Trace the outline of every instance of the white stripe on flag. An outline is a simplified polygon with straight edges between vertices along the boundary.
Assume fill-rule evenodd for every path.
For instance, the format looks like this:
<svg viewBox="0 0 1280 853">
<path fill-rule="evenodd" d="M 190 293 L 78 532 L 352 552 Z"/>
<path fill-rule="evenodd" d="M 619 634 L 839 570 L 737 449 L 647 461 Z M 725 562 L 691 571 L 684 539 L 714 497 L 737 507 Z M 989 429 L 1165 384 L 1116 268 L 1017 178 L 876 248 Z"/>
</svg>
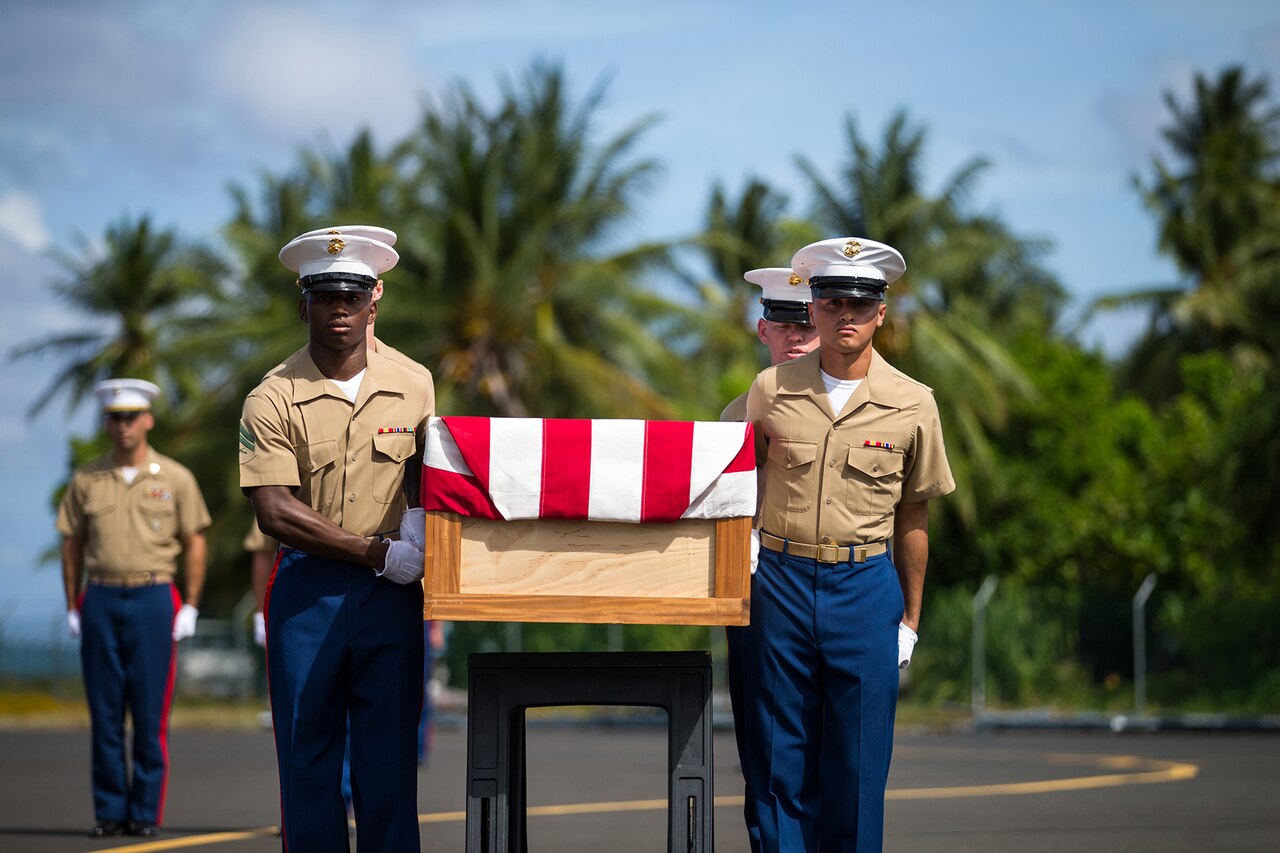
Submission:
<svg viewBox="0 0 1280 853">
<path fill-rule="evenodd" d="M 428 467 L 440 469 L 467 476 L 473 476 L 471 471 L 464 460 L 442 418 L 430 417 L 428 421 L 424 458 Z"/>
<path fill-rule="evenodd" d="M 710 519 L 749 516 L 755 515 L 756 507 L 757 472 L 753 469 L 748 471 L 724 473 L 715 482 L 681 517 L 692 519 Z"/>
<path fill-rule="evenodd" d="M 714 486 L 716 480 L 738 454 L 742 446 L 745 427 L 741 422 L 694 422 L 692 436 L 692 452 L 689 503 L 694 504 L 709 488 Z"/>
<path fill-rule="evenodd" d="M 543 420 L 534 418 L 492 418 L 490 422 L 490 475 L 489 494 L 502 516 L 508 520 L 538 518 L 540 513 L 543 457 Z"/>
<path fill-rule="evenodd" d="M 645 420 L 606 419 L 592 421 L 590 491 L 588 511 L 588 518 L 639 522 L 641 516 L 645 431 Z"/>
</svg>

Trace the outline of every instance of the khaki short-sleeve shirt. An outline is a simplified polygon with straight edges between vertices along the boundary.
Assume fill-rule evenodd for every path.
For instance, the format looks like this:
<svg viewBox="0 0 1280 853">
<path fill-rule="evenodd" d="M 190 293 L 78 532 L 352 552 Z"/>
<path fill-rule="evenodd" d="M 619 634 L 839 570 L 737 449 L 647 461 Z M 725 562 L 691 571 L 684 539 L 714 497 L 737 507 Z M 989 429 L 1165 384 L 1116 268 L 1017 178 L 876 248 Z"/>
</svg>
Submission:
<svg viewBox="0 0 1280 853">
<path fill-rule="evenodd" d="M 955 486 L 946 456 L 938 410 L 930 389 L 892 367 L 874 350 L 868 372 L 839 414 L 833 413 L 819 371 L 819 351 L 760 372 L 748 394 L 747 416 L 756 427 L 758 463 L 765 469 L 760 528 L 774 535 L 804 543 L 866 544 L 891 538 L 897 504 L 924 501 L 950 493 Z"/>
<path fill-rule="evenodd" d="M 187 468 L 150 448 L 132 483 L 127 483 L 109 455 L 98 459 L 75 472 L 58 510 L 57 528 L 62 535 L 84 542 L 83 560 L 85 570 L 95 574 L 151 572 L 159 577 L 172 578 L 184 537 L 204 531 L 212 521 L 195 478 Z"/>
<path fill-rule="evenodd" d="M 418 476 L 428 417 L 434 413 L 434 389 L 430 374 L 423 366 L 416 372 L 375 352 L 369 352 L 366 371 L 354 404 L 320 372 L 305 347 L 266 377 L 245 401 L 240 428 L 240 486 L 246 488 L 279 484 L 294 489 L 296 497 L 344 529 L 362 536 L 396 533 L 407 504 L 403 491 L 404 476 Z"/>
</svg>

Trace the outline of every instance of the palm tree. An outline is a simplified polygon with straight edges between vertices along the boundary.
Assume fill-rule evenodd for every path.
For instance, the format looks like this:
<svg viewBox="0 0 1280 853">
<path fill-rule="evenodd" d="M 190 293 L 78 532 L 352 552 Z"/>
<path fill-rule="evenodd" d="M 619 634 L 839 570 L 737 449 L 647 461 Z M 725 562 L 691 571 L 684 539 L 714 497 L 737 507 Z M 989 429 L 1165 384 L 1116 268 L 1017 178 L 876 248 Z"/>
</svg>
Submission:
<svg viewBox="0 0 1280 853">
<path fill-rule="evenodd" d="M 934 196 L 925 191 L 921 171 L 925 142 L 924 130 L 911 128 L 904 113 L 892 117 L 877 149 L 862 138 L 852 118 L 847 123 L 848 157 L 833 180 L 826 179 L 814 164 L 802 157 L 797 162 L 815 197 L 813 217 L 827 234 L 869 237 L 893 245 L 908 259 L 907 274 L 889 289 L 890 309 L 875 345 L 889 361 L 937 390 L 937 399 L 948 434 L 952 468 L 962 488 L 947 504 L 967 525 L 976 522 L 975 485 L 996 488 L 990 434 L 1005 426 L 1010 395 L 1032 395 L 1034 390 L 1002 342 L 1015 322 L 1048 331 L 1064 298 L 1063 290 L 1036 263 L 1044 246 L 1015 237 L 993 218 L 967 214 L 965 205 L 986 164 L 979 158 L 964 164 Z"/>
<path fill-rule="evenodd" d="M 579 104 L 571 103 L 561 70 L 538 64 L 519 85 L 503 81 L 499 106 L 488 112 L 465 86 L 459 86 L 443 108 L 425 112 L 420 131 L 400 148 L 402 169 L 416 196 L 406 205 L 419 230 L 403 252 L 397 287 L 414 295 L 416 310 L 391 312 L 387 320 L 399 341 L 408 339 L 408 323 L 420 333 L 422 343 L 409 351 L 433 369 L 441 390 L 441 408 L 507 416 L 670 416 L 676 409 L 659 387 L 663 379 L 679 382 L 678 358 L 652 328 L 674 306 L 637 283 L 640 272 L 667 263 L 666 246 L 618 246 L 618 241 L 639 197 L 657 175 L 656 163 L 629 156 L 651 120 L 642 120 L 600 144 L 592 136 L 593 119 L 605 92 L 599 85 Z"/>
<path fill-rule="evenodd" d="M 155 380 L 166 392 L 157 405 L 163 409 L 174 409 L 199 392 L 202 379 L 190 363 L 177 355 L 179 345 L 221 298 L 220 287 L 227 267 L 210 249 L 182 241 L 173 230 L 157 230 L 147 215 L 134 220 L 125 218 L 107 228 L 100 250 L 82 237 L 78 238 L 78 253 L 59 251 L 55 255 L 67 275 L 53 284 L 54 291 L 75 312 L 92 321 L 89 327 L 56 337 L 22 344 L 10 351 L 13 359 L 55 354 L 68 361 L 33 405 L 29 414 L 34 416 L 59 394 L 66 395 L 69 412 L 88 396 L 95 382 L 118 375 Z"/>
<path fill-rule="evenodd" d="M 1172 122 L 1162 133 L 1177 161 L 1172 166 L 1156 156 L 1149 184 L 1135 177 L 1134 183 L 1148 209 L 1157 217 L 1160 249 L 1175 262 L 1183 280 L 1096 300 L 1094 311 L 1141 305 L 1149 310 L 1149 328 L 1130 353 L 1121 371 L 1127 383 L 1155 401 L 1167 400 L 1180 389 L 1178 362 L 1183 354 L 1217 349 L 1228 351 L 1241 367 L 1266 365 L 1276 357 L 1275 317 L 1264 309 L 1275 290 L 1276 219 L 1280 204 L 1280 108 L 1269 103 L 1266 78 L 1247 80 L 1241 67 L 1226 68 L 1214 82 L 1197 73 L 1190 103 L 1184 106 L 1170 93 L 1164 93 Z"/>
<path fill-rule="evenodd" d="M 693 342 L 688 354 L 691 375 L 697 374 L 699 387 L 717 389 L 706 414 L 715 414 L 723 405 L 747 389 L 758 371 L 767 364 L 767 353 L 756 343 L 755 328 L 760 290 L 745 281 L 742 274 L 754 268 L 787 266 L 796 248 L 818 238 L 811 224 L 785 218 L 786 196 L 758 178 L 748 178 L 735 200 L 719 182 L 713 185 L 702 232 L 683 246 L 695 249 L 694 264 L 706 272 L 681 271 L 680 278 L 695 310 L 673 317 L 673 321 L 681 330 L 681 336 Z"/>
</svg>

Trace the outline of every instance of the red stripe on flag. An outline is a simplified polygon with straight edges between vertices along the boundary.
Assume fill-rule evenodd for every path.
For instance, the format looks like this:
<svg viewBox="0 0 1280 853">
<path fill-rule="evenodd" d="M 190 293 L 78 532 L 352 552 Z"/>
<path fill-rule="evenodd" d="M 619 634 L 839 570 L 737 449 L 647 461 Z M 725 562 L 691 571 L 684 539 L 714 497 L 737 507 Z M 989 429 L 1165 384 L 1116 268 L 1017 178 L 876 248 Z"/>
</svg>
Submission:
<svg viewBox="0 0 1280 853">
<path fill-rule="evenodd" d="M 590 496 L 592 421 L 583 419 L 548 419 L 543 421 L 543 459 L 539 516 L 545 518 L 583 519 L 588 517 Z"/>
<path fill-rule="evenodd" d="M 753 425 L 748 422 L 745 426 L 745 433 L 743 443 L 738 453 L 725 469 L 723 473 L 734 473 L 754 470 L 756 466 L 755 458 Z"/>
<path fill-rule="evenodd" d="M 447 429 L 453 439 L 467 466 L 483 488 L 487 493 L 490 485 L 490 418 L 471 416 L 451 416 L 442 418 Z"/>
<path fill-rule="evenodd" d="M 692 457 L 693 421 L 646 421 L 641 509 L 641 522 L 678 520 L 688 508 Z"/>
<path fill-rule="evenodd" d="M 501 520 L 501 516 L 486 491 L 475 478 L 447 470 L 423 466 L 421 496 L 424 510 L 455 512 L 467 517 Z"/>
</svg>

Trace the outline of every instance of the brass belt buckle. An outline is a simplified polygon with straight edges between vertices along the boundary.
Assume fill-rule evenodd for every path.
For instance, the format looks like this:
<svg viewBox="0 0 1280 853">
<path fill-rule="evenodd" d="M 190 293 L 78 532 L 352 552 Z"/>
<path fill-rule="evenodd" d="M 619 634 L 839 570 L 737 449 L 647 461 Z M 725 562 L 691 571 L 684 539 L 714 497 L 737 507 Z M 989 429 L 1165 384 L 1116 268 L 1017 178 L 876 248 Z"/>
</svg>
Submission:
<svg viewBox="0 0 1280 853">
<path fill-rule="evenodd" d="M 839 546 L 828 544 L 817 544 L 817 562 L 832 564 L 840 562 L 839 557 Z"/>
</svg>

